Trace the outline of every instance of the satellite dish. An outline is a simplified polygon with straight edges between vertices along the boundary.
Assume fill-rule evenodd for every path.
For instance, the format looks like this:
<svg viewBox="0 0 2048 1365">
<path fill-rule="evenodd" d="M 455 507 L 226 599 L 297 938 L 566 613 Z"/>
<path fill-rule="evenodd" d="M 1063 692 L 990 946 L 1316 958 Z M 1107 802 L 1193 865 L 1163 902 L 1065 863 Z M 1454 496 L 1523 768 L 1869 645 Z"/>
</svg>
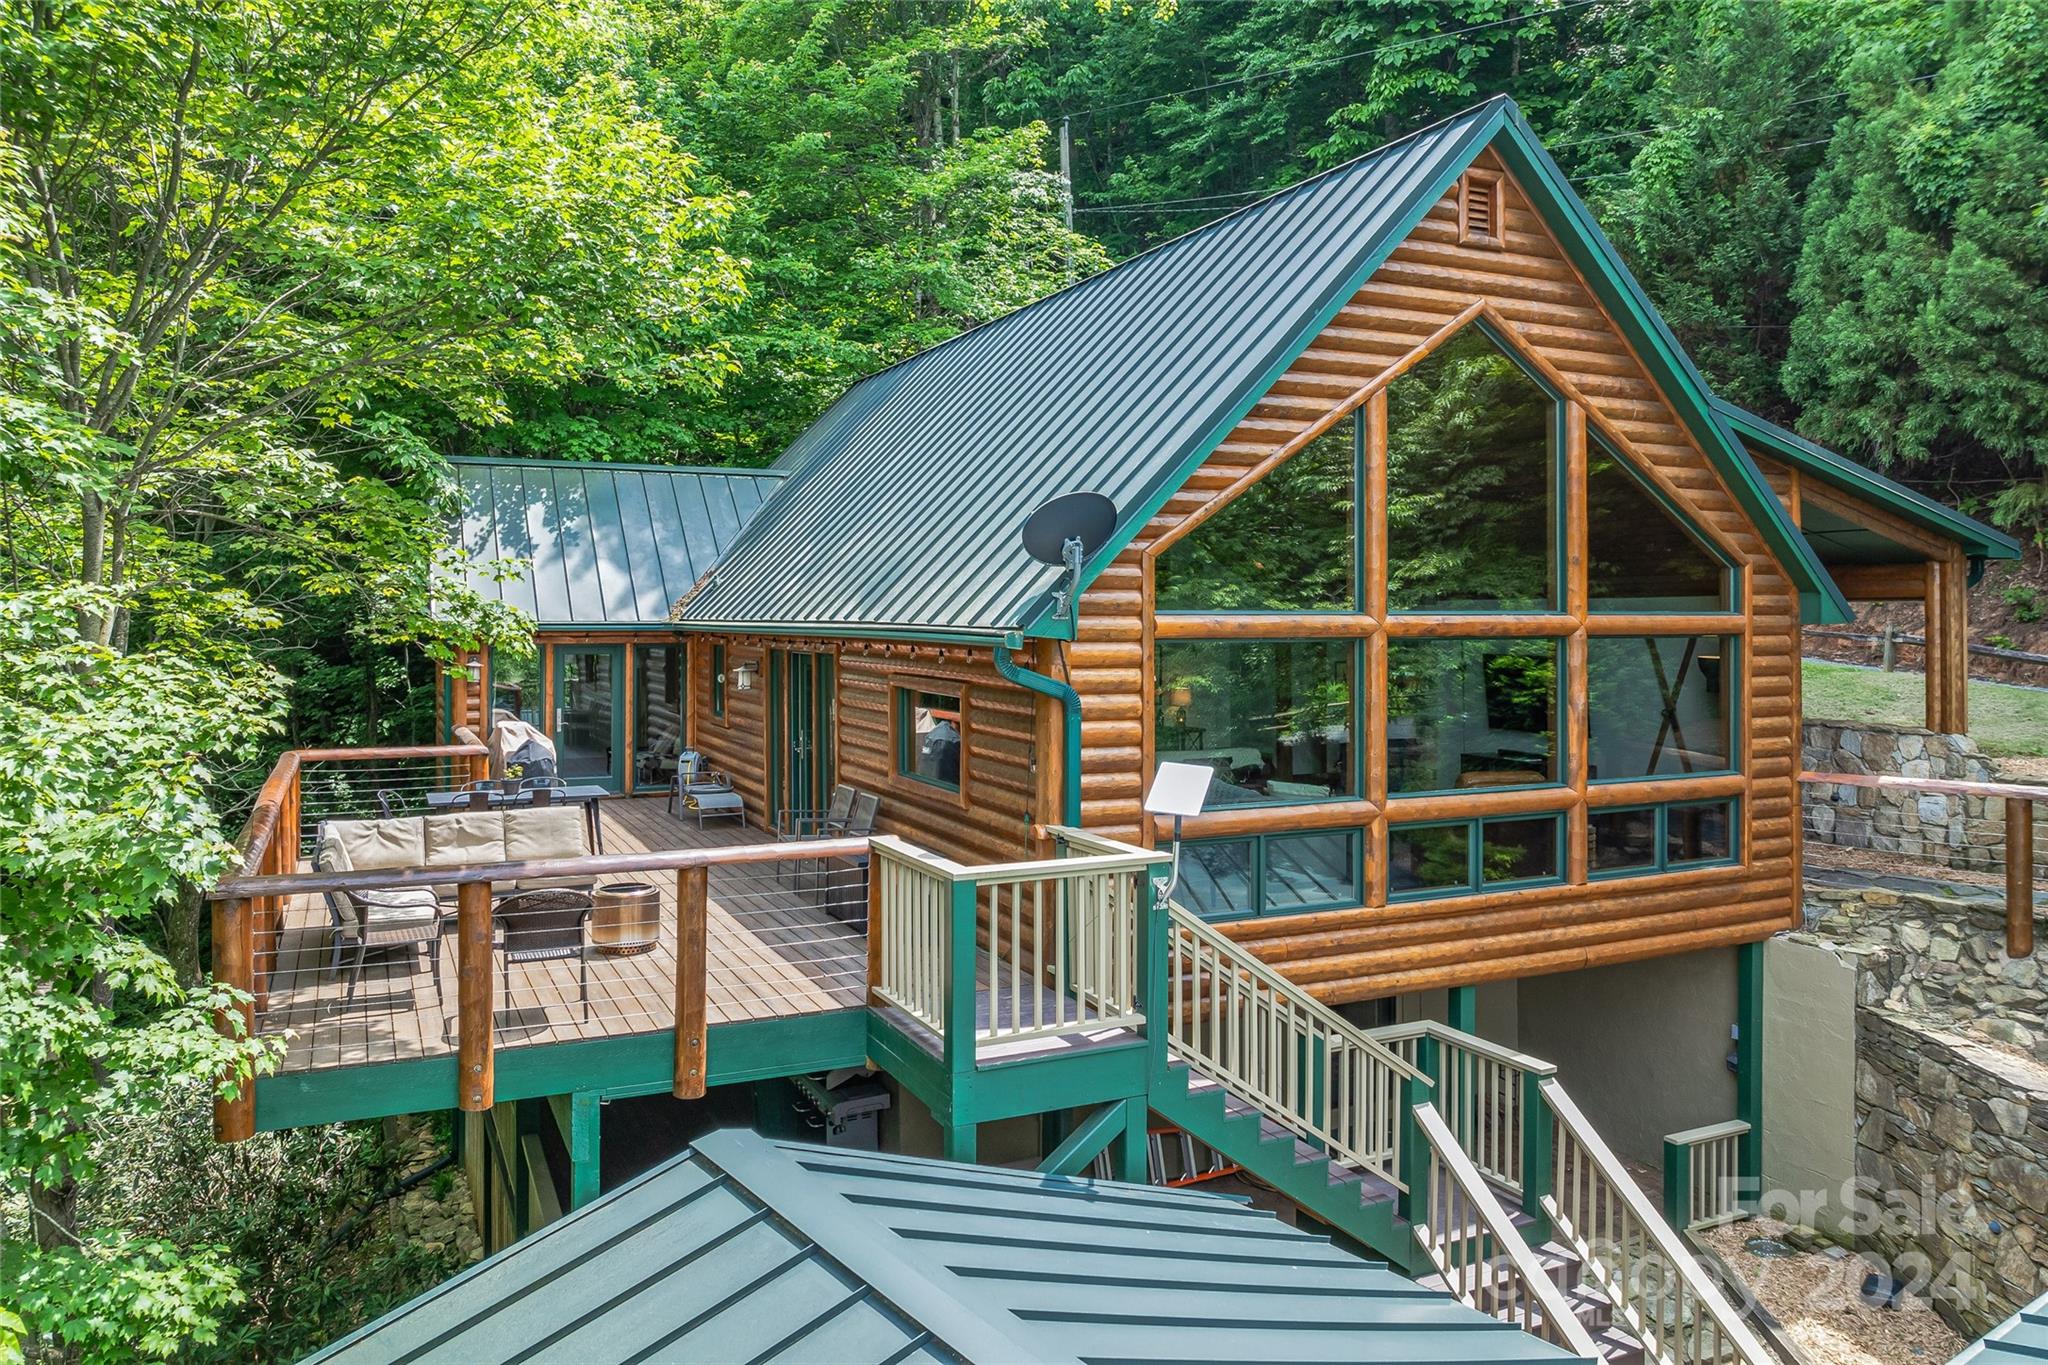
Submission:
<svg viewBox="0 0 2048 1365">
<path fill-rule="evenodd" d="M 1093 553 L 1108 541 L 1116 522 L 1115 504 L 1104 495 L 1092 492 L 1075 492 L 1054 497 L 1037 508 L 1026 520 L 1021 533 L 1025 549 L 1036 560 L 1054 566 L 1068 567 L 1070 563 L 1069 541 L 1078 541 L 1082 559 Z"/>
</svg>

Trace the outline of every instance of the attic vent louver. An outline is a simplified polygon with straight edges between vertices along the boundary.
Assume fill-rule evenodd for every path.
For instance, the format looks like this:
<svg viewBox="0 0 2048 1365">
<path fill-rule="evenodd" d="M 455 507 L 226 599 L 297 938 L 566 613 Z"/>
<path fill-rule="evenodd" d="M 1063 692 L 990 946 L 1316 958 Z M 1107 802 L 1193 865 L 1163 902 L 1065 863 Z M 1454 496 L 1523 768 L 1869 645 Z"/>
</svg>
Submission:
<svg viewBox="0 0 2048 1365">
<path fill-rule="evenodd" d="M 1458 198 L 1460 243 L 1500 249 L 1505 247 L 1503 185 L 1501 176 L 1496 173 L 1475 169 L 1466 172 L 1460 179 Z"/>
</svg>

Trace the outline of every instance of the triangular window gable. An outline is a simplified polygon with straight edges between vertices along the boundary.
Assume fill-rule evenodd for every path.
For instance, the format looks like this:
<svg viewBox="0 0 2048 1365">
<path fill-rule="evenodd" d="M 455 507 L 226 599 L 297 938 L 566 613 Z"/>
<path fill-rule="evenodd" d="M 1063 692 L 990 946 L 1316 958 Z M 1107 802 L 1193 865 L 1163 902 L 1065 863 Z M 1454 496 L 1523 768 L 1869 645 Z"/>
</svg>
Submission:
<svg viewBox="0 0 2048 1365">
<path fill-rule="evenodd" d="M 1596 440 L 1587 442 L 1588 603 L 1594 612 L 1711 612 L 1731 609 L 1731 575 L 1728 565 L 1641 480 L 1626 460 Z"/>
<path fill-rule="evenodd" d="M 1357 479 L 1359 456 L 1357 414 L 1353 412 L 1259 479 L 1161 554 L 1155 570 L 1156 608 L 1163 611 L 1356 611 L 1358 574 Z"/>
</svg>

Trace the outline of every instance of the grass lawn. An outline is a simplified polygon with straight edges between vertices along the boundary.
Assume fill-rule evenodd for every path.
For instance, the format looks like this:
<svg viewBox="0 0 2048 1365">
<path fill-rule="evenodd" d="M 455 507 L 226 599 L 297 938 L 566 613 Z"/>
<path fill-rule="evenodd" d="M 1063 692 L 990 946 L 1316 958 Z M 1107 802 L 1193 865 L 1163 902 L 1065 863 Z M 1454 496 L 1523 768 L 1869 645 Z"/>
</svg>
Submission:
<svg viewBox="0 0 2048 1365">
<path fill-rule="evenodd" d="M 1806 717 L 1917 726 L 1925 723 L 1923 675 L 1807 661 L 1803 671 L 1803 708 Z M 2048 691 L 1983 681 L 1969 683 L 1969 733 L 1985 754 L 1998 757 L 2048 757 Z"/>
</svg>

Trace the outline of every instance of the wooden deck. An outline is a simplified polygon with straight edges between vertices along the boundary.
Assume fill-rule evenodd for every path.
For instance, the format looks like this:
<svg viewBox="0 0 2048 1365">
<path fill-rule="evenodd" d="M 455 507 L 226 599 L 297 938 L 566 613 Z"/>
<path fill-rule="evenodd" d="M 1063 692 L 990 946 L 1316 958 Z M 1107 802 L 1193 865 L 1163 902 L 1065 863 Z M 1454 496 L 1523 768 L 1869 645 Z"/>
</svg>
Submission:
<svg viewBox="0 0 2048 1365">
<path fill-rule="evenodd" d="M 829 1011 L 862 1005 L 867 997 L 866 899 L 861 872 L 844 866 L 824 876 L 784 863 L 714 867 L 709 878 L 707 1016 L 712 1025 Z M 258 1032 L 290 1035 L 283 1072 L 367 1065 L 453 1052 L 457 977 L 453 931 L 440 938 L 441 990 L 438 1001 L 426 959 L 412 946 L 371 950 L 353 1000 L 345 1003 L 348 971 L 331 972 L 330 914 L 324 897 L 301 897 L 290 902 Z M 578 962 L 558 960 L 512 966 L 508 997 L 497 1000 L 497 1047 L 508 1048 L 659 1031 L 673 1026 L 676 888 L 674 875 L 652 875 L 662 894 L 662 932 L 655 950 L 631 957 L 589 956 L 589 1018 L 585 1020 L 578 994 Z M 668 815 L 659 797 L 605 801 L 601 811 L 608 854 L 761 842 L 769 836 L 724 821 L 707 828 Z M 828 899 L 857 918 L 844 923 L 827 912 Z"/>
</svg>

